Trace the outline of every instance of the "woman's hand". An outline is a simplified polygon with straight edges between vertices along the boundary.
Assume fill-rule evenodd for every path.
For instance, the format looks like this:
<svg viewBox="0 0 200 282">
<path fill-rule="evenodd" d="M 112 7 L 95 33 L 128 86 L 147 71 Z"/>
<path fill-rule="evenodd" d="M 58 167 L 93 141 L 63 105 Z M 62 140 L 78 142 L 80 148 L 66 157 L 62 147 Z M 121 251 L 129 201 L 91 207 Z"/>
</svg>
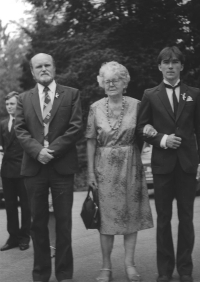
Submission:
<svg viewBox="0 0 200 282">
<path fill-rule="evenodd" d="M 89 172 L 88 175 L 88 185 L 92 187 L 94 190 L 98 189 L 96 178 L 95 174 L 93 173 L 95 172 Z"/>
<path fill-rule="evenodd" d="M 94 163 L 95 158 L 96 146 L 97 140 L 93 138 L 89 138 L 91 139 L 87 139 L 87 150 L 88 168 L 88 185 L 92 187 L 94 191 L 95 190 L 98 189 L 96 178 L 94 171 L 95 167 Z"/>
<path fill-rule="evenodd" d="M 143 135 L 147 137 L 153 137 L 157 135 L 157 132 L 152 125 L 148 124 L 144 126 L 143 131 Z"/>
</svg>

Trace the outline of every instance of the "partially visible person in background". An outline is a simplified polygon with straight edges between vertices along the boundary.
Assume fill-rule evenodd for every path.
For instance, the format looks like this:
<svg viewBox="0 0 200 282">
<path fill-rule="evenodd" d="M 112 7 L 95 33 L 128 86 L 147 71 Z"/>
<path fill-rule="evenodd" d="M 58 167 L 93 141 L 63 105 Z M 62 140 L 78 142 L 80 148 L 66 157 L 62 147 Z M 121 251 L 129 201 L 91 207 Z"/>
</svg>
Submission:
<svg viewBox="0 0 200 282">
<path fill-rule="evenodd" d="M 99 86 L 103 88 L 107 97 L 100 100 L 91 105 L 86 132 L 88 161 L 88 175 L 89 185 L 98 190 L 101 220 L 100 237 L 103 261 L 101 270 L 97 281 L 106 282 L 112 280 L 112 272 L 111 255 L 114 239 L 114 235 L 124 235 L 125 258 L 124 263 L 126 274 L 129 281 L 139 281 L 140 277 L 135 266 L 134 256 L 138 231 L 153 227 L 153 224 L 144 172 L 138 147 L 136 141 L 136 136 L 135 132 L 139 105 L 139 101 L 127 96 L 122 96 L 126 91 L 130 78 L 128 71 L 124 66 L 116 62 L 108 62 L 101 67 L 98 78 Z"/>
<path fill-rule="evenodd" d="M 28 202 L 27 192 L 25 187 L 23 178 L 20 175 L 21 166 L 23 154 L 23 150 L 15 134 L 14 127 L 16 110 L 18 98 L 18 93 L 14 91 L 5 96 L 6 109 L 10 117 L 0 122 L 0 145 L 2 146 L 4 155 L 2 160 L 1 173 L 7 218 L 7 230 L 9 234 L 9 237 L 4 246 L 1 247 L 1 251 L 5 251 L 19 246 L 20 250 L 25 250 L 29 248 L 30 236 L 30 231 L 31 217 Z M 19 223 L 18 202 L 18 198 L 19 198 L 21 210 L 21 228 Z"/>
</svg>

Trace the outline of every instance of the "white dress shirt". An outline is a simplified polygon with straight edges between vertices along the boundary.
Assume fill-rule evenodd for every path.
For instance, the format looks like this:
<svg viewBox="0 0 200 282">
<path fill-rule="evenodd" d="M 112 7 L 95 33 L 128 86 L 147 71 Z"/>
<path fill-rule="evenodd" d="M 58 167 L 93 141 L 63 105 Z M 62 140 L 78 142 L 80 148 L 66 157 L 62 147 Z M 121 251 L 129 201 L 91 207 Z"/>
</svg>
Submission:
<svg viewBox="0 0 200 282">
<path fill-rule="evenodd" d="M 167 95 L 171 106 L 173 111 L 174 111 L 173 98 L 173 89 L 167 88 L 166 89 Z M 168 135 L 165 134 L 161 140 L 160 145 L 162 148 L 167 149 L 166 142 Z M 175 88 L 175 93 L 178 101 L 179 103 L 180 95 L 180 86 Z M 169 82 L 164 79 L 163 82 L 166 84 L 168 84 L 172 86 L 173 87 L 177 85 L 180 81 L 180 79 L 178 79 L 176 83 L 174 84 L 176 85 L 171 85 Z"/>
<path fill-rule="evenodd" d="M 38 83 L 37 86 L 38 84 L 38 90 L 40 102 L 41 111 L 43 114 L 43 109 L 45 97 L 44 88 L 46 87 Z M 53 105 L 56 89 L 56 84 L 54 79 L 48 86 L 49 90 L 48 93 L 50 97 L 52 105 Z"/>
<path fill-rule="evenodd" d="M 166 89 L 167 95 L 171 106 L 173 111 L 174 111 L 173 98 L 173 89 L 167 88 Z M 178 101 L 179 103 L 180 94 L 180 86 L 175 88 L 175 93 Z M 173 87 L 175 87 L 180 81 L 180 79 L 178 79 L 176 83 L 174 84 L 176 85 L 171 85 L 169 82 L 164 79 L 163 81 L 164 83 L 169 85 Z"/>
<path fill-rule="evenodd" d="M 13 119 L 15 119 L 15 117 L 13 117 L 11 114 L 9 119 L 8 126 L 8 131 L 11 132 L 12 125 L 13 121 Z"/>
</svg>

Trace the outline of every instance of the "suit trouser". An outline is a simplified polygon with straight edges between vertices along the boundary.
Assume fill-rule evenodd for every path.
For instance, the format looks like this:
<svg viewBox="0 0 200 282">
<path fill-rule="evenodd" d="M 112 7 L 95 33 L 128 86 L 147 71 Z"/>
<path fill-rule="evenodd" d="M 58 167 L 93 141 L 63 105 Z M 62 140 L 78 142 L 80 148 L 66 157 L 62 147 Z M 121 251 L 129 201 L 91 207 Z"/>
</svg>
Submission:
<svg viewBox="0 0 200 282">
<path fill-rule="evenodd" d="M 14 243 L 18 243 L 22 242 L 25 243 L 29 243 L 30 239 L 30 233 L 31 217 L 26 188 L 25 187 L 23 178 L 12 178 L 2 177 L 3 190 L 5 199 L 5 203 L 7 216 L 7 229 L 10 236 L 7 242 L 11 244 Z M 18 206 L 18 198 L 19 196 L 21 211 L 21 228 L 19 227 Z"/>
<path fill-rule="evenodd" d="M 196 174 L 190 174 L 183 171 L 178 161 L 177 162 L 175 168 L 170 174 L 154 174 L 155 201 L 157 214 L 157 263 L 159 275 L 166 275 L 171 276 L 173 272 L 176 263 L 178 274 L 180 275 L 191 275 L 193 267 L 192 258 L 192 252 L 194 244 L 193 208 L 196 190 Z M 176 260 L 175 258 L 171 228 L 172 208 L 172 203 L 175 198 L 177 202 L 177 206 L 179 223 L 178 228 L 178 238 Z"/>
<path fill-rule="evenodd" d="M 33 177 L 25 177 L 25 183 L 27 190 L 31 208 L 32 219 L 31 232 L 34 250 L 34 267 L 32 272 L 34 281 L 41 281 L 45 282 L 48 281 L 51 275 L 51 267 L 50 246 L 48 225 L 49 215 L 49 207 L 48 200 L 49 188 L 51 189 L 56 225 L 56 243 L 55 266 L 55 274 L 58 281 L 72 278 L 73 272 L 73 260 L 71 240 L 72 220 L 73 189 L 74 175 L 61 175 L 57 173 L 50 163 L 46 165 L 43 165 L 38 174 Z"/>
</svg>

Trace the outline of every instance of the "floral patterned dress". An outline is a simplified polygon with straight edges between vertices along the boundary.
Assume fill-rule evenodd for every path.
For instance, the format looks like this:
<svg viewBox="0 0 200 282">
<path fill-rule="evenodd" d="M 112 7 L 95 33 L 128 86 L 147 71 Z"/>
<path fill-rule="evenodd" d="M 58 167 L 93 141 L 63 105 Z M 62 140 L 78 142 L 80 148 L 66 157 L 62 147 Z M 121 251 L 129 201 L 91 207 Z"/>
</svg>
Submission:
<svg viewBox="0 0 200 282">
<path fill-rule="evenodd" d="M 106 97 L 100 100 L 91 105 L 88 120 L 86 132 L 86 138 L 95 138 L 97 141 L 97 147 L 95 155 L 95 172 L 98 184 L 101 224 L 100 233 L 109 235 L 122 234 L 129 234 L 144 229 L 153 227 L 153 223 L 145 177 L 141 160 L 140 153 L 135 141 L 135 132 L 138 108 L 140 101 L 126 96 L 123 120 L 118 130 L 112 130 L 108 122 L 106 111 Z M 118 124 L 116 120 L 114 127 Z"/>
</svg>

